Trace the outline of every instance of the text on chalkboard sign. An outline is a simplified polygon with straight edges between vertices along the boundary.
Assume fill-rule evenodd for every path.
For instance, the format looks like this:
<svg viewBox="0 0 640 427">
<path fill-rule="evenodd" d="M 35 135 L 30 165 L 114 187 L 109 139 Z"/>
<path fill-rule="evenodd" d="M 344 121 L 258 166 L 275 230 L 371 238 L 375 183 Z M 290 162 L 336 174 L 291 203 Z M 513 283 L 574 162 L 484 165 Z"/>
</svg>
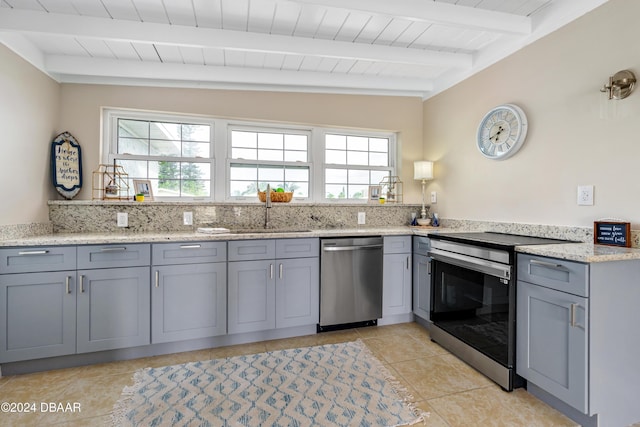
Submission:
<svg viewBox="0 0 640 427">
<path fill-rule="evenodd" d="M 596 244 L 614 246 L 627 247 L 631 247 L 631 242 L 630 223 L 626 222 L 608 222 L 598 221 L 594 223 L 594 243 Z"/>
</svg>

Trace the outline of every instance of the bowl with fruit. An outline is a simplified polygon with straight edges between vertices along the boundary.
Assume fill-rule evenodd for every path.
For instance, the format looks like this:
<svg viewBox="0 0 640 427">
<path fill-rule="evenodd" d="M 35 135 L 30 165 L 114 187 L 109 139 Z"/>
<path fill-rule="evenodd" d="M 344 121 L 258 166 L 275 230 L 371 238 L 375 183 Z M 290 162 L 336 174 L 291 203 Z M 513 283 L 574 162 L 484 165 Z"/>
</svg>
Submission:
<svg viewBox="0 0 640 427">
<path fill-rule="evenodd" d="M 271 202 L 280 202 L 287 203 L 291 201 L 293 196 L 293 192 L 287 192 L 281 187 L 279 187 L 274 190 L 271 190 Z M 261 202 L 266 202 L 266 192 L 262 191 L 258 191 L 258 197 Z"/>
</svg>

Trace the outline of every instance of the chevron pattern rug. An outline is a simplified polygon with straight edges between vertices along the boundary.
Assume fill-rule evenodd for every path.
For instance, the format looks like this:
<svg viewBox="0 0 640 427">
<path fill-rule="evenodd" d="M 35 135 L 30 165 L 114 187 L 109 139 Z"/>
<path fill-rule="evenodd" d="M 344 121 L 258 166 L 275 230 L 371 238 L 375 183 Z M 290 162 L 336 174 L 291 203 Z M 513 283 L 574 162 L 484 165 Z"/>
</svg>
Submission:
<svg viewBox="0 0 640 427">
<path fill-rule="evenodd" d="M 113 426 L 172 426 L 277 427 L 342 426 L 348 427 L 401 426 L 421 423 L 425 414 L 419 414 L 408 402 L 409 397 L 383 366 L 370 352 L 360 340 L 352 342 L 294 349 L 139 370 L 134 375 L 134 385 L 125 389 L 112 414 Z"/>
</svg>

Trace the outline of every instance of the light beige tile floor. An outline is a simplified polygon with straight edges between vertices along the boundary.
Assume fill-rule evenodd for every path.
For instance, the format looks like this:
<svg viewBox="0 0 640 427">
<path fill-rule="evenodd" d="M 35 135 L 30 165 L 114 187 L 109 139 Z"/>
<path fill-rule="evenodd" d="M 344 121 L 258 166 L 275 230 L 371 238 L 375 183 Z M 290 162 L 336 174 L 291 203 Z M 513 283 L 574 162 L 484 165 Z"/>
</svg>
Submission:
<svg viewBox="0 0 640 427">
<path fill-rule="evenodd" d="M 430 340 L 428 332 L 414 322 L 405 324 L 338 331 L 308 336 L 161 356 L 53 371 L 0 378 L 0 402 L 35 402 L 38 413 L 9 414 L 0 412 L 0 426 L 104 426 L 110 421 L 110 413 L 124 387 L 133 383 L 132 375 L 138 368 L 161 366 L 290 348 L 349 341 L 361 339 L 375 355 L 407 390 L 416 406 L 430 414 L 426 421 L 426 426 L 441 427 L 474 426 L 577 426 L 572 421 L 521 389 L 508 393 Z M 80 403 L 81 413 L 41 412 L 42 402 L 66 403 Z"/>
</svg>

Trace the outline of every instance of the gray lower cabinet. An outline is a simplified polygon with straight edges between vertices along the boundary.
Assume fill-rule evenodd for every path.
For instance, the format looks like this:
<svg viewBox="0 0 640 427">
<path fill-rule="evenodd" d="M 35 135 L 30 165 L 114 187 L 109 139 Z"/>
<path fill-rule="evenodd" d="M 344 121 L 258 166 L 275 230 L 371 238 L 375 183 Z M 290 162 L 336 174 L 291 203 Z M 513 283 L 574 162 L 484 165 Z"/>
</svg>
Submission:
<svg viewBox="0 0 640 427">
<path fill-rule="evenodd" d="M 413 314 L 429 322 L 430 318 L 431 282 L 431 259 L 427 255 L 431 243 L 427 237 L 419 236 L 414 236 L 413 241 Z"/>
<path fill-rule="evenodd" d="M 150 312 L 149 267 L 139 267 L 114 268 L 78 271 L 77 314 L 77 349 L 78 353 L 108 350 L 145 345 L 150 343 Z"/>
<path fill-rule="evenodd" d="M 150 344 L 150 244 L 124 244 L 122 245 L 90 245 L 77 247 L 77 352 L 82 353 L 125 348 Z"/>
<path fill-rule="evenodd" d="M 73 354 L 76 350 L 76 298 L 75 283 L 76 271 L 64 271 L 0 275 L 0 342 L 0 363 Z"/>
<path fill-rule="evenodd" d="M 524 282 L 518 280 L 517 287 L 518 310 L 517 315 L 517 334 L 518 338 L 517 357 L 518 374 L 537 385 L 561 400 L 584 413 L 587 413 L 587 374 L 588 352 L 588 299 L 583 297 Z"/>
<path fill-rule="evenodd" d="M 276 281 L 276 328 L 290 327 L 316 324 L 319 320 L 319 258 L 296 258 L 276 260 L 278 275 Z"/>
<path fill-rule="evenodd" d="M 151 316 L 151 343 L 160 343 L 217 336 L 227 334 L 227 242 L 186 242 L 184 243 L 162 243 L 152 245 L 152 261 Z"/>
<path fill-rule="evenodd" d="M 73 354 L 76 350 L 76 248 L 72 246 L 58 247 L 25 247 L 0 249 L 0 363 L 10 362 Z"/>
<path fill-rule="evenodd" d="M 411 313 L 412 309 L 412 273 L 411 250 L 411 236 L 384 236 L 384 243 L 383 268 L 383 318 L 390 316 Z"/>
<path fill-rule="evenodd" d="M 240 261 L 228 263 L 228 330 L 229 334 L 266 330 L 275 328 L 275 260 L 258 260 L 256 261 Z"/>
<path fill-rule="evenodd" d="M 271 329 L 317 324 L 319 320 L 319 239 L 306 239 L 255 240 L 247 241 L 229 241 L 228 286 L 228 334 L 259 331 Z"/>
<path fill-rule="evenodd" d="M 227 300 L 227 270 L 226 263 L 199 264 L 158 266 L 153 267 L 154 283 L 152 290 L 152 343 L 159 343 L 216 336 L 226 334 Z"/>
</svg>

